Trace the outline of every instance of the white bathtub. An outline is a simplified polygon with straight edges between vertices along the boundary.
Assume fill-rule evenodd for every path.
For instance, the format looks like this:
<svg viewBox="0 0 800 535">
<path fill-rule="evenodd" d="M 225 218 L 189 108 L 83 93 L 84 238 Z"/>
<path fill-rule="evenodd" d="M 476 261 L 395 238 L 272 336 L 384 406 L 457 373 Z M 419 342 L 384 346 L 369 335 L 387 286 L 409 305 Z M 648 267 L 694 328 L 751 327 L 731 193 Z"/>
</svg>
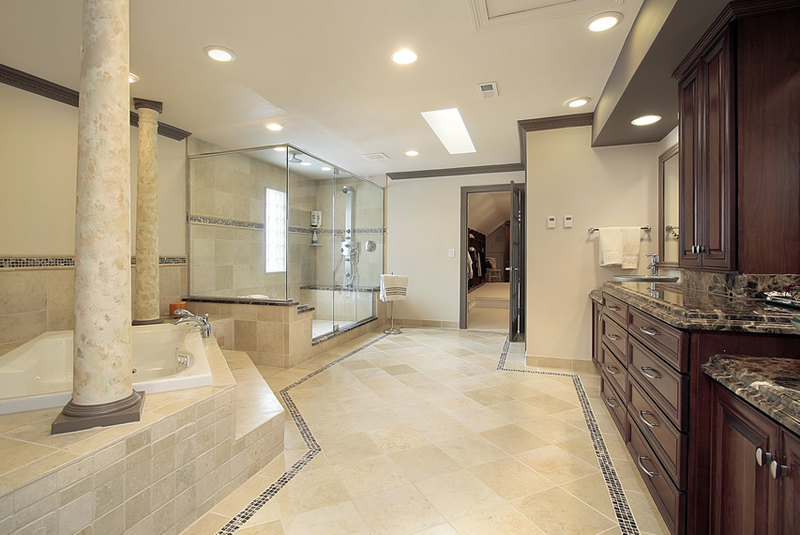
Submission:
<svg viewBox="0 0 800 535">
<path fill-rule="evenodd" d="M 44 408 L 64 406 L 72 397 L 72 375 L 73 331 L 48 331 L 0 357 L 0 415 Z M 198 330 L 190 325 L 157 325 L 133 326 L 133 386 L 136 390 L 154 393 L 208 385 L 212 385 L 212 377 L 203 342 Z"/>
</svg>

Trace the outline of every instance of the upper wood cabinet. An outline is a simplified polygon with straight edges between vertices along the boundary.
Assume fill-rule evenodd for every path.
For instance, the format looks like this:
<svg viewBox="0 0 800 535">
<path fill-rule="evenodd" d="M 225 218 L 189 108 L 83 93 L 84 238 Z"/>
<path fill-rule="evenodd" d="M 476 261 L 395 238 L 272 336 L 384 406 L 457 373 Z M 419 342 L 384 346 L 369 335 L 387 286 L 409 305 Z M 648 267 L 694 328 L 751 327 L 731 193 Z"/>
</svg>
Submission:
<svg viewBox="0 0 800 535">
<path fill-rule="evenodd" d="M 769 2 L 733 2 L 676 71 L 679 89 L 680 183 L 680 267 L 751 273 L 800 273 L 800 128 L 800 75 L 800 8 L 787 9 L 787 1 Z M 770 11 L 770 4 L 776 4 L 780 11 Z"/>
</svg>

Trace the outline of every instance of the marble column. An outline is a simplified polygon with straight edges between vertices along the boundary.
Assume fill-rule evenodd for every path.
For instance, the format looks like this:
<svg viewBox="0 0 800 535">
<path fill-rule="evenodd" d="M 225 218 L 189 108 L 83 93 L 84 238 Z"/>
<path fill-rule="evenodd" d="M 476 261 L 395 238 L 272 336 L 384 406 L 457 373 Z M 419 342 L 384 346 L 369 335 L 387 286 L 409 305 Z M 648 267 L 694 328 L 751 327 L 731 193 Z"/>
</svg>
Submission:
<svg viewBox="0 0 800 535">
<path fill-rule="evenodd" d="M 129 68 L 129 0 L 83 0 L 83 30 L 78 132 L 78 159 L 75 245 L 75 313 L 72 398 L 52 425 L 52 433 L 68 432 L 97 426 L 140 420 L 143 397 L 132 389 L 132 364 L 130 265 L 130 145 L 128 72 Z"/>
<path fill-rule="evenodd" d="M 139 115 L 138 140 L 137 206 L 136 217 L 136 257 L 134 286 L 133 325 L 161 323 L 159 308 L 159 271 L 158 238 L 159 223 L 158 214 L 158 198 L 157 117 L 162 111 L 162 102 L 134 98 L 134 106 Z"/>
</svg>

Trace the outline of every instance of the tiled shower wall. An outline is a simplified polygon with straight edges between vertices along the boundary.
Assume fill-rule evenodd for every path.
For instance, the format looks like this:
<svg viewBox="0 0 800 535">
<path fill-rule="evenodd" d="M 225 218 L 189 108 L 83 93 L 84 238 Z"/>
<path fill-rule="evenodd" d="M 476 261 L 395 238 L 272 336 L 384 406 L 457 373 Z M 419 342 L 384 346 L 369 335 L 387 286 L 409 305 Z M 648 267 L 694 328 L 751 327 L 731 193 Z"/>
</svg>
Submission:
<svg viewBox="0 0 800 535">
<path fill-rule="evenodd" d="M 48 330 L 64 330 L 73 328 L 74 276 L 74 267 L 54 267 L 50 268 L 0 268 L 0 355 L 24 342 Z M 187 273 L 185 257 L 167 257 L 169 261 L 181 263 L 162 264 L 159 271 L 160 293 L 160 314 L 167 315 L 169 311 L 169 303 L 178 301 L 186 294 L 187 284 Z M 135 283 L 132 271 L 132 290 Z"/>
</svg>

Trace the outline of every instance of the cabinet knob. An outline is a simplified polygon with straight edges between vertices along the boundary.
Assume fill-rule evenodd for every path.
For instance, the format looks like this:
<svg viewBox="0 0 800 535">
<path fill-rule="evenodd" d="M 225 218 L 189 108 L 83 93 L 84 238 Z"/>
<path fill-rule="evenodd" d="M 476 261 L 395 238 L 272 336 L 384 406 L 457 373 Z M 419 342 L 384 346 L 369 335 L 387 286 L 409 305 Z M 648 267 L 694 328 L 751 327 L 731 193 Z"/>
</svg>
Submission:
<svg viewBox="0 0 800 535">
<path fill-rule="evenodd" d="M 773 479 L 777 479 L 780 477 L 784 477 L 788 475 L 788 466 L 780 464 L 775 460 L 772 460 L 770 464 L 770 473 Z"/>
<path fill-rule="evenodd" d="M 697 247 L 698 251 L 696 252 L 700 253 L 703 253 L 705 250 L 704 246 L 702 245 L 698 245 Z"/>
<path fill-rule="evenodd" d="M 769 452 L 764 452 L 760 447 L 755 450 L 756 461 L 759 466 L 763 466 L 765 464 L 769 464 L 773 459 L 773 454 Z"/>
<path fill-rule="evenodd" d="M 697 252 L 697 247 L 696 245 L 692 245 L 691 248 L 691 252 L 692 254 L 696 254 Z"/>
</svg>

